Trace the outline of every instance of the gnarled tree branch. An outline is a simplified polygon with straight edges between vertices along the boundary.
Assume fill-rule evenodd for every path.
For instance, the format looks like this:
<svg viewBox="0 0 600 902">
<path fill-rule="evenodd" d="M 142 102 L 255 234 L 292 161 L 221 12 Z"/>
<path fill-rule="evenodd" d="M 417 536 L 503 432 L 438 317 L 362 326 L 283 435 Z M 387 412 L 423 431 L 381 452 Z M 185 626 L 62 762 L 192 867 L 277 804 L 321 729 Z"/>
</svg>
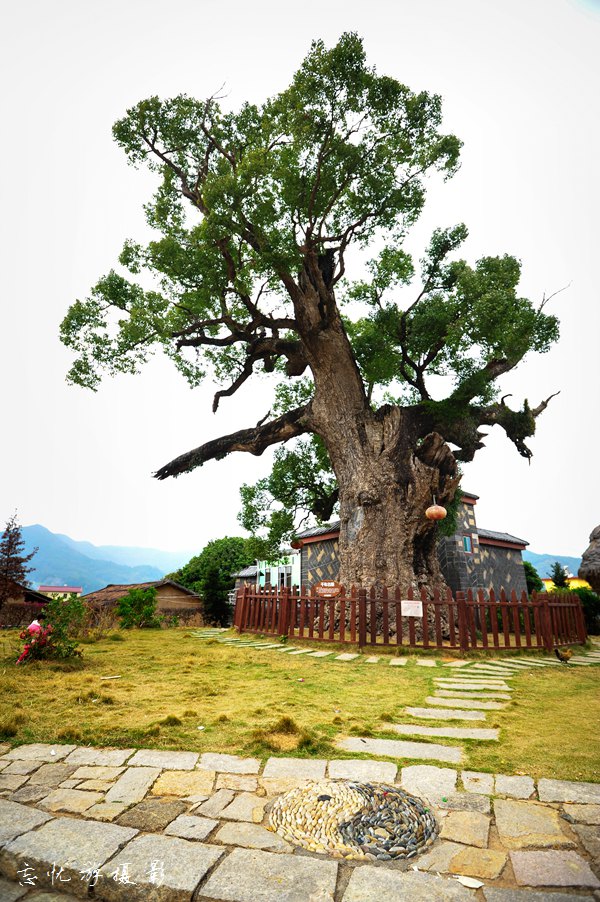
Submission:
<svg viewBox="0 0 600 902">
<path fill-rule="evenodd" d="M 453 453 L 457 461 L 466 462 L 473 460 L 476 452 L 483 447 L 486 433 L 481 431 L 479 427 L 499 425 L 504 429 L 507 437 L 516 447 L 520 455 L 529 460 L 533 454 L 524 441 L 535 434 L 535 420 L 546 408 L 557 392 L 532 409 L 525 400 L 522 410 L 513 410 L 504 402 L 509 395 L 503 396 L 500 401 L 487 406 L 467 405 L 460 405 L 453 408 L 444 402 L 421 407 L 420 430 L 422 436 L 428 431 L 435 431 L 443 435 L 445 441 L 457 445 L 459 450 Z"/>
<path fill-rule="evenodd" d="M 309 422 L 310 404 L 288 412 L 274 420 L 252 428 L 241 430 L 208 442 L 178 457 L 158 470 L 153 476 L 161 480 L 188 472 L 212 459 L 219 459 L 234 451 L 248 452 L 254 455 L 261 455 L 266 448 L 273 444 L 280 443 L 307 432 L 311 431 Z"/>
</svg>

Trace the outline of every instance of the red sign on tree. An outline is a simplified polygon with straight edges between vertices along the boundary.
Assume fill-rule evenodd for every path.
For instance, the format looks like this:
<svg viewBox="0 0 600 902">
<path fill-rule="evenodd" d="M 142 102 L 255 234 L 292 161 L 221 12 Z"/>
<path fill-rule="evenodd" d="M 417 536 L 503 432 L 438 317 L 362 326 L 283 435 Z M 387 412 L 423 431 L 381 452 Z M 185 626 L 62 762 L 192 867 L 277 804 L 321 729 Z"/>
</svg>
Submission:
<svg viewBox="0 0 600 902">
<path fill-rule="evenodd" d="M 341 584 L 335 581 L 321 581 L 315 585 L 315 591 L 318 597 L 325 598 L 330 598 L 337 597 L 341 592 L 342 588 Z"/>
</svg>

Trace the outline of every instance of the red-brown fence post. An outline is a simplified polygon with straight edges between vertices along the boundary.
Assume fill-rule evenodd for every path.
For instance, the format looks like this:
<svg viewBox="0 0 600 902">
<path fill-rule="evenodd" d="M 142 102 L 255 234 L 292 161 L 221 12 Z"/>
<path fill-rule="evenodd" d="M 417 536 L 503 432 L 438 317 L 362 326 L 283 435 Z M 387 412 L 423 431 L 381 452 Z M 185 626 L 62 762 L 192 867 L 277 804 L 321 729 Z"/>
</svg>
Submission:
<svg viewBox="0 0 600 902">
<path fill-rule="evenodd" d="M 358 605 L 359 610 L 358 612 L 359 628 L 358 643 L 360 649 L 366 645 L 366 634 L 367 630 L 366 619 L 367 597 L 367 590 L 361 587 L 358 592 Z"/>
<path fill-rule="evenodd" d="M 280 591 L 279 602 L 279 617 L 278 636 L 287 636 L 289 631 L 290 623 L 289 589 L 287 587 L 283 586 Z"/>
<path fill-rule="evenodd" d="M 548 597 L 548 593 L 543 593 L 541 600 L 540 620 L 543 640 L 545 648 L 548 652 L 552 651 L 554 645 L 553 636 L 551 615 Z M 535 592 L 536 601 L 540 599 L 540 594 Z"/>
<path fill-rule="evenodd" d="M 458 591 L 456 595 L 457 617 L 458 621 L 459 641 L 461 652 L 466 652 L 469 648 L 468 626 L 467 617 L 468 619 L 466 602 L 464 592 Z"/>
</svg>

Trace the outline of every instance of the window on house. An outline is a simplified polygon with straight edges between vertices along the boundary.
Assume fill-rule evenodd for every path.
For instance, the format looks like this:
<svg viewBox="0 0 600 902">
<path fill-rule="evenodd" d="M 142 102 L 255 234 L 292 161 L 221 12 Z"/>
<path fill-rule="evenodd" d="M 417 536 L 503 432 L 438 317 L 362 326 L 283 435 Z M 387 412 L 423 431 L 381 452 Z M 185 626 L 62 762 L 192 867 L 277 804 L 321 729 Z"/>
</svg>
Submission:
<svg viewBox="0 0 600 902">
<path fill-rule="evenodd" d="M 280 587 L 284 587 L 291 588 L 292 584 L 292 566 L 286 566 L 284 567 L 280 567 L 279 572 L 279 583 Z"/>
<path fill-rule="evenodd" d="M 472 540 L 471 536 L 465 535 L 463 538 L 463 550 L 467 553 L 472 553 L 473 549 L 472 548 Z"/>
</svg>

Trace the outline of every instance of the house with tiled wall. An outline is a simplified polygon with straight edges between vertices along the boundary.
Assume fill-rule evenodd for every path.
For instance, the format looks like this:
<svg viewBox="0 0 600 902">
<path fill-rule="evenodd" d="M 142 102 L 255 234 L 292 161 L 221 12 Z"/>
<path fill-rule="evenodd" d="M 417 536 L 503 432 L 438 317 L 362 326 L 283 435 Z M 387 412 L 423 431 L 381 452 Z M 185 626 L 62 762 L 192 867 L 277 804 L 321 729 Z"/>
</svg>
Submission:
<svg viewBox="0 0 600 902">
<path fill-rule="evenodd" d="M 477 525 L 475 512 L 478 496 L 463 491 L 457 518 L 457 531 L 450 537 L 440 536 L 437 547 L 440 566 L 446 582 L 454 592 L 478 588 L 521 592 L 527 588 L 521 552 L 529 542 L 508 533 L 481 528 Z M 300 576 L 302 585 L 309 587 L 322 580 L 336 580 L 339 573 L 338 541 L 339 537 L 339 520 L 326 525 L 305 530 L 297 534 L 293 546 L 300 550 Z"/>
</svg>

